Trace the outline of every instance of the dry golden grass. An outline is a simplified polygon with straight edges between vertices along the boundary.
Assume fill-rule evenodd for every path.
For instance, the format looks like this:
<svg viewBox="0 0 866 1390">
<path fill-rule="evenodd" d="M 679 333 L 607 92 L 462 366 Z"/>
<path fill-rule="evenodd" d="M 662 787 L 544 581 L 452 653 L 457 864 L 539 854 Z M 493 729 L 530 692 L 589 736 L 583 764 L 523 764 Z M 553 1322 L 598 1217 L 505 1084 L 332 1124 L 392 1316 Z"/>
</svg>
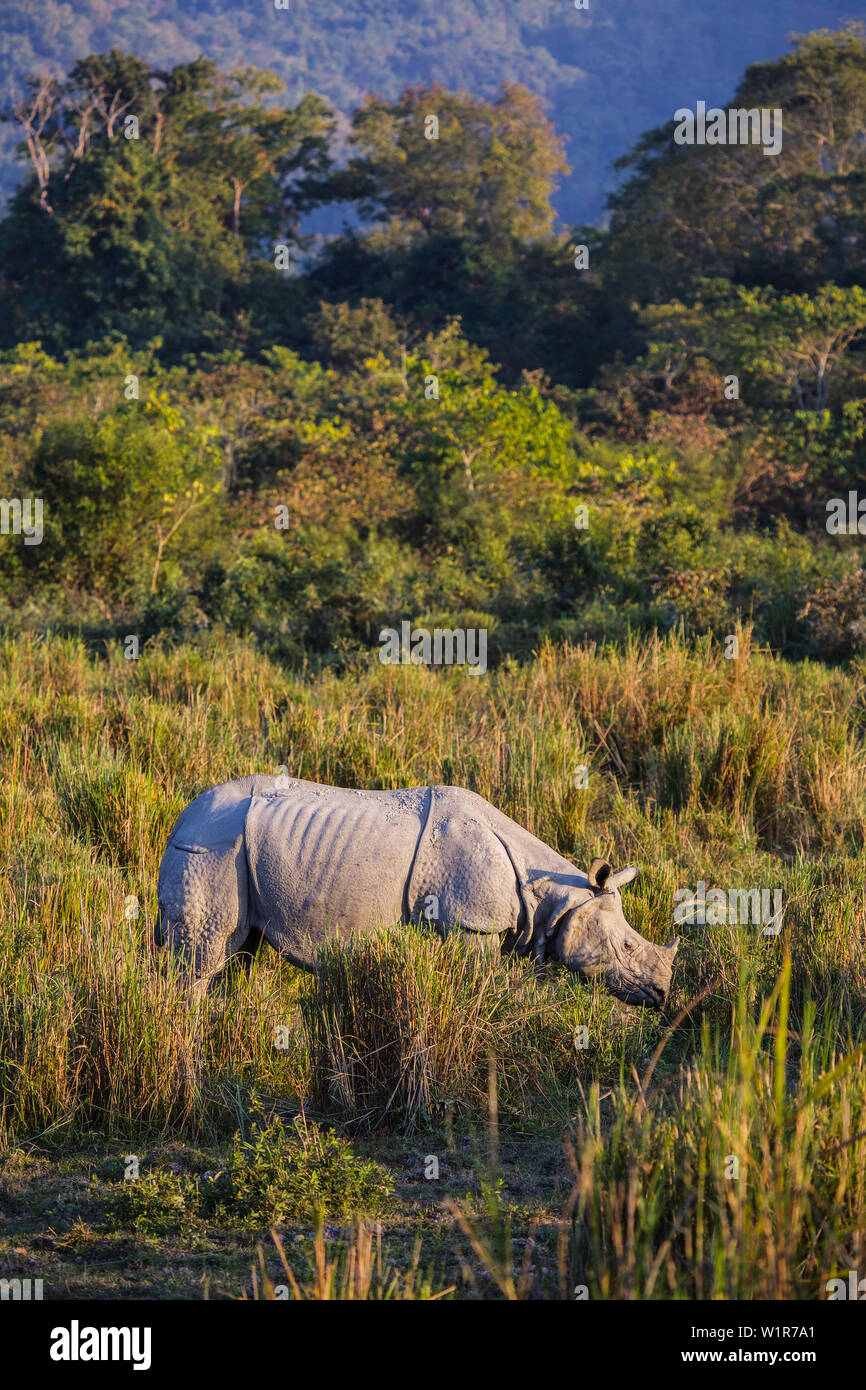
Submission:
<svg viewBox="0 0 866 1390">
<path fill-rule="evenodd" d="M 247 648 L 147 650 L 137 665 L 67 638 L 7 640 L 0 648 L 0 869 L 4 878 L 0 948 L 0 1146 L 73 1144 L 87 1130 L 134 1142 L 149 1136 L 218 1141 L 233 1133 L 253 1102 L 331 1115 L 349 1128 L 424 1133 L 488 1121 L 491 1056 L 502 1128 L 569 1135 L 573 1190 L 558 1233 L 560 1293 L 585 1284 L 594 1297 L 817 1297 L 833 1272 L 864 1261 L 866 917 L 866 701 L 863 672 L 790 665 L 752 649 L 745 630 L 736 662 L 708 642 L 637 640 L 621 651 L 545 647 L 532 662 L 477 677 L 371 664 L 344 672 L 292 677 Z M 642 867 L 626 901 L 633 926 L 656 941 L 669 936 L 674 889 L 698 882 L 781 887 L 786 905 L 780 938 L 744 928 L 686 926 L 667 1017 L 646 1016 L 556 973 L 536 979 L 520 961 L 492 967 L 453 944 L 443 951 L 419 934 L 400 931 L 328 956 L 319 982 L 266 953 L 191 1009 L 184 983 L 150 946 L 158 863 L 173 818 L 207 784 L 285 764 L 293 775 L 345 785 L 391 787 L 443 781 L 470 786 L 581 865 L 597 853 Z M 409 1264 L 398 1277 L 365 1233 L 345 1255 L 327 1254 L 313 1283 L 293 1290 L 293 1297 L 428 1297 L 432 1289 Z M 503 1297 L 538 1287 L 521 1274 L 524 1250 L 503 1243 L 509 1208 L 491 1185 L 482 1211 L 452 1214 Z M 577 1024 L 589 1027 L 590 1049 L 574 1050 Z M 574 767 L 590 766 L 589 789 L 574 786 Z M 289 1024 L 289 1047 L 274 1046 L 277 1025 Z M 704 994 L 671 1031 L 671 1017 Z"/>
</svg>

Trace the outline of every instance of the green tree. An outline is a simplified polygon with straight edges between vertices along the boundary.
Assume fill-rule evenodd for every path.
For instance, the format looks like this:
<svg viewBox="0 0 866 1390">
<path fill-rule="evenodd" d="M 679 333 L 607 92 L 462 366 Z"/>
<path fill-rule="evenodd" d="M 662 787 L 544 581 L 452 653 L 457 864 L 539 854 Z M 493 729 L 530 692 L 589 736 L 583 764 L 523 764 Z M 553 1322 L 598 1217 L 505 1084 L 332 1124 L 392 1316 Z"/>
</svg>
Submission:
<svg viewBox="0 0 866 1390">
<path fill-rule="evenodd" d="M 326 106 L 310 95 L 291 111 L 267 105 L 281 85 L 271 75 L 248 70 L 224 76 L 204 58 L 162 73 L 114 51 L 81 61 L 65 83 L 33 84 L 30 104 L 19 117 L 34 170 L 0 228 L 3 267 L 0 306 L 7 342 L 39 336 L 46 344 L 65 348 L 109 335 L 124 336 L 135 346 L 161 336 L 168 356 L 200 347 L 222 347 L 249 334 L 248 283 L 256 287 L 264 261 L 249 262 L 263 252 L 273 296 L 291 294 L 290 283 L 273 269 L 274 243 L 299 244 L 298 219 L 313 197 L 306 183 L 326 171 L 331 120 Z M 123 124 L 135 118 L 138 129 Z"/>
<path fill-rule="evenodd" d="M 858 286 L 843 288 L 829 283 L 813 294 L 781 294 L 771 287 L 751 288 L 730 285 L 727 281 L 699 281 L 700 297 L 688 306 L 680 302 L 647 306 L 639 315 L 649 337 L 647 352 L 624 374 L 635 380 L 641 377 L 659 382 L 663 393 L 669 393 L 678 375 L 690 376 L 693 390 L 696 370 L 705 375 L 709 363 L 715 368 L 717 400 L 721 400 L 721 377 L 733 374 L 740 380 L 742 397 L 750 408 L 784 408 L 820 412 L 842 401 L 846 369 L 855 370 L 847 355 L 854 341 L 866 335 L 866 290 Z M 855 393 L 862 394 L 863 369 L 857 375 Z"/>
<path fill-rule="evenodd" d="M 536 98 L 517 84 L 505 83 L 500 97 L 493 102 L 450 91 L 439 85 L 407 88 L 395 103 L 371 95 L 353 115 L 353 142 L 358 151 L 334 187 L 336 192 L 359 199 L 362 213 L 385 224 L 371 234 L 374 246 L 405 246 L 420 240 L 466 234 L 496 249 L 550 233 L 555 216 L 550 200 L 559 176 L 568 171 L 560 142 Z"/>
<path fill-rule="evenodd" d="M 181 412 L 159 391 L 147 402 L 131 402 L 98 416 L 74 414 L 48 428 L 35 443 L 25 469 L 26 485 L 44 502 L 44 542 L 23 555 L 31 577 L 93 594 L 107 610 L 154 593 L 168 544 L 189 527 L 191 517 L 215 501 L 222 488 L 222 457 L 214 442 L 213 426 L 189 426 Z"/>
<path fill-rule="evenodd" d="M 500 384 L 484 350 L 473 347 L 459 336 L 459 323 L 453 322 L 445 331 L 428 339 L 419 352 L 409 355 L 402 411 L 407 424 L 406 455 L 421 503 L 437 513 L 460 502 L 456 494 L 458 478 L 466 501 L 474 505 L 502 472 L 511 471 L 527 476 L 568 477 L 573 460 L 570 426 L 553 402 L 542 397 L 536 384 L 528 381 L 512 391 Z M 374 369 L 382 364 L 375 359 L 369 365 Z"/>
<path fill-rule="evenodd" d="M 615 166 L 630 176 L 610 201 L 612 214 L 606 248 L 606 284 L 623 311 L 629 302 L 663 301 L 686 294 L 696 277 L 726 277 L 748 284 L 771 283 L 781 290 L 811 291 L 827 279 L 843 284 L 860 279 L 866 254 L 866 149 L 862 137 L 866 112 L 866 41 L 861 28 L 852 27 L 837 33 L 821 31 L 798 38 L 793 53 L 749 67 L 728 105 L 733 108 L 782 110 L 782 151 L 769 158 L 758 145 L 676 145 L 673 121 L 648 133 Z"/>
<path fill-rule="evenodd" d="M 822 287 L 813 295 L 802 294 L 780 295 L 771 288 L 748 290 L 741 287 L 716 320 L 733 358 L 747 371 L 775 385 L 800 410 L 822 412 L 832 403 L 831 386 L 843 377 L 847 352 L 854 340 L 866 334 L 866 290 L 859 286 L 844 288 L 831 284 Z M 861 371 L 858 390 L 862 391 L 863 379 Z"/>
</svg>

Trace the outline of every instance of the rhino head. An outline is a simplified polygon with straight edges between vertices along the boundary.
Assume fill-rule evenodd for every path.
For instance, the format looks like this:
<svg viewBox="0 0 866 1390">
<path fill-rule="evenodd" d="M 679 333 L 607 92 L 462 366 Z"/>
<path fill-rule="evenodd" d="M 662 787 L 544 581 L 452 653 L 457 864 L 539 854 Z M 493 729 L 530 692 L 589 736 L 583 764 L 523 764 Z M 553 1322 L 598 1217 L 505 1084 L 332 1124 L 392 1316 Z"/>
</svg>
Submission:
<svg viewBox="0 0 866 1390">
<path fill-rule="evenodd" d="M 644 1004 L 659 1008 L 664 1004 L 670 987 L 673 961 L 680 940 L 676 938 L 664 946 L 655 945 L 644 938 L 626 922 L 619 888 L 635 879 L 638 870 L 629 866 L 615 873 L 606 861 L 595 859 L 590 867 L 588 881 L 591 892 L 588 897 L 585 886 L 574 886 L 562 893 L 563 884 L 558 888 L 555 906 L 549 920 L 547 953 L 584 978 L 602 976 L 610 992 L 625 1003 Z"/>
</svg>

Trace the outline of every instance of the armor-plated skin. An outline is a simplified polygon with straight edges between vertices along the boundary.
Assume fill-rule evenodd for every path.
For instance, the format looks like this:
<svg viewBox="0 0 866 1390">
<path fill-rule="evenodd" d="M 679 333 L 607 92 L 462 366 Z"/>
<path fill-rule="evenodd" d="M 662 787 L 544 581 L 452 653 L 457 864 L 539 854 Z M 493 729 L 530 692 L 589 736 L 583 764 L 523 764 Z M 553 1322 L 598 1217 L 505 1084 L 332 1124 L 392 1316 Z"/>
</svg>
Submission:
<svg viewBox="0 0 866 1390">
<path fill-rule="evenodd" d="M 318 950 L 327 942 L 414 920 L 464 932 L 475 944 L 531 956 L 538 962 L 553 958 L 587 978 L 601 973 L 612 992 L 626 1002 L 661 1005 L 667 995 L 677 941 L 663 948 L 645 940 L 624 920 L 619 887 L 637 874 L 631 867 L 616 874 L 599 859 L 586 875 L 474 792 L 440 785 L 391 791 L 356 791 L 274 776 L 250 776 L 206 790 L 187 807 L 174 827 L 160 867 L 158 936 L 189 963 L 192 981 L 200 990 L 256 930 L 295 965 L 314 970 Z"/>
</svg>

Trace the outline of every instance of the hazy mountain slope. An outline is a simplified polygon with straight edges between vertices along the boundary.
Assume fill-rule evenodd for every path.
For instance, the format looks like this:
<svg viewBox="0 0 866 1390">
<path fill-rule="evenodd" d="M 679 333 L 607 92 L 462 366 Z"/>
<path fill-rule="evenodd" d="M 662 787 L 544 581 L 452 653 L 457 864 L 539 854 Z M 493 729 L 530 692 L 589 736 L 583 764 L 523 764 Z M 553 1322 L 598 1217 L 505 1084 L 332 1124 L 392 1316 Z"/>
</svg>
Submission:
<svg viewBox="0 0 866 1390">
<path fill-rule="evenodd" d="M 677 105 L 728 98 L 746 65 L 784 52 L 788 34 L 866 18 L 866 0 L 734 0 L 711 6 L 688 0 L 590 0 L 590 11 L 576 11 L 570 0 L 408 0 L 394 6 L 371 0 L 290 0 L 291 10 L 276 11 L 271 0 L 41 0 L 4 0 L 0 41 L 0 89 L 5 94 L 24 73 L 46 67 L 63 72 L 80 55 L 119 46 L 153 62 L 169 65 L 206 53 L 225 66 L 248 64 L 271 67 L 285 79 L 291 97 L 316 88 L 346 112 L 370 89 L 394 96 L 405 83 L 437 81 L 490 96 L 504 79 L 518 80 L 544 95 L 557 127 L 569 136 L 568 155 L 574 171 L 556 200 L 565 221 L 593 220 L 600 217 L 613 159 L 627 150 L 641 132 L 669 118 Z M 11 134 L 5 129 L 0 148 L 0 185 L 7 193 L 16 176 L 10 164 Z"/>
</svg>

